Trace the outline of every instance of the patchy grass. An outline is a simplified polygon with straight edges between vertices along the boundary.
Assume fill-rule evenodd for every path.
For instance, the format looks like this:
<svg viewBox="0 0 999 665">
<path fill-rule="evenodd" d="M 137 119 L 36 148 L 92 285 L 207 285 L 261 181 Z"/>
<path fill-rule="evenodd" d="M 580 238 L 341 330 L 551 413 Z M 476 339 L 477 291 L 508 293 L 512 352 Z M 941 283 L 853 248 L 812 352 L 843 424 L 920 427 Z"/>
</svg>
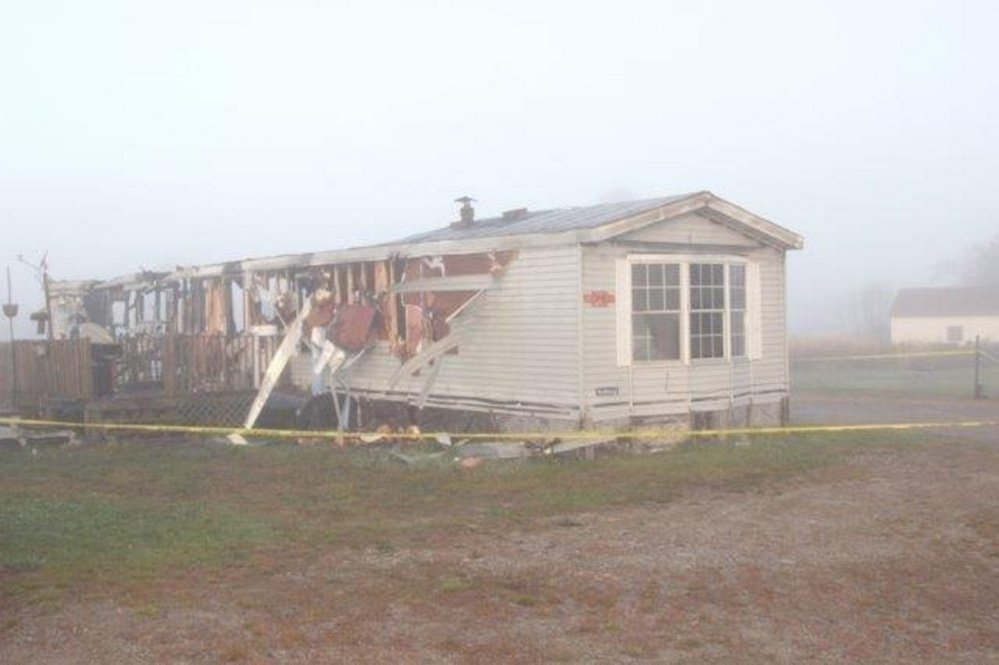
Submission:
<svg viewBox="0 0 999 665">
<path fill-rule="evenodd" d="M 840 438 L 780 439 L 742 447 L 702 442 L 654 456 L 610 455 L 591 462 L 543 460 L 497 462 L 469 470 L 447 464 L 407 467 L 378 451 L 285 447 L 238 448 L 196 444 L 121 444 L 41 450 L 37 456 L 14 450 L 0 453 L 0 596 L 19 603 L 31 601 L 58 604 L 64 594 L 97 586 L 114 589 L 164 579 L 178 570 L 218 570 L 226 566 L 265 567 L 279 549 L 283 556 L 330 546 L 371 549 L 380 556 L 392 556 L 397 547 L 430 542 L 444 535 L 472 531 L 497 533 L 544 518 L 573 527 L 572 514 L 629 505 L 665 503 L 693 486 L 744 492 L 772 481 L 834 464 L 861 448 L 897 445 L 870 438 L 861 443 Z M 462 592 L 467 580 L 445 579 L 438 590 L 443 593 Z M 531 593 L 514 600 L 523 606 L 534 602 Z"/>
<path fill-rule="evenodd" d="M 970 356 L 945 356 L 862 360 L 792 361 L 791 368 L 792 387 L 796 390 L 819 392 L 861 392 L 886 396 L 928 396 L 971 397 L 974 393 L 974 358 Z M 990 394 L 999 394 L 999 364 L 983 359 L 980 366 L 979 380 Z"/>
<path fill-rule="evenodd" d="M 658 456 L 601 455 L 593 462 L 545 459 L 489 463 L 467 470 L 442 461 L 410 467 L 382 451 L 279 447 L 244 449 L 188 444 L 132 444 L 0 454 L 0 503 L 8 511 L 0 529 L 0 649 L 2 662 L 132 661 L 138 647 L 156 662 L 372 661 L 513 662 L 988 662 L 999 646 L 996 614 L 997 452 L 990 434 L 923 432 L 754 440 L 746 447 L 702 440 Z"/>
<path fill-rule="evenodd" d="M 140 496 L 124 499 L 111 497 L 89 496 L 51 498 L 23 493 L 3 499 L 0 506 L 0 561 L 6 574 L 45 573 L 39 577 L 57 588 L 65 588 L 82 579 L 106 581 L 143 578 L 157 574 L 169 566 L 204 566 L 238 558 L 245 550 L 269 539 L 272 531 L 266 521 L 258 517 L 195 503 L 171 503 L 159 505 Z"/>
</svg>

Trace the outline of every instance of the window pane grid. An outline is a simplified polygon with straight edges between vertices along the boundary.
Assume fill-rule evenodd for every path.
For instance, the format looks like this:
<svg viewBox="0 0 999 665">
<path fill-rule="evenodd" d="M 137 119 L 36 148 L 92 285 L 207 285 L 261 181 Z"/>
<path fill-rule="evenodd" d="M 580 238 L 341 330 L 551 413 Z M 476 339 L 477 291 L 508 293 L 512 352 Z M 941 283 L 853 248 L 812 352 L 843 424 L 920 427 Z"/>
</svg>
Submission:
<svg viewBox="0 0 999 665">
<path fill-rule="evenodd" d="M 746 288 L 745 265 L 729 265 L 729 291 L 730 353 L 732 357 L 742 357 L 746 356 L 745 331 Z"/>
<path fill-rule="evenodd" d="M 675 360 L 680 358 L 680 273 L 679 264 L 637 263 L 632 265 L 632 355 L 634 360 Z"/>
<path fill-rule="evenodd" d="M 724 346 L 725 284 L 725 264 L 690 264 L 690 355 L 692 359 L 713 358 L 723 358 L 725 353 Z"/>
<path fill-rule="evenodd" d="M 689 346 L 688 359 L 735 358 L 746 356 L 747 336 L 747 305 L 746 268 L 745 264 L 709 263 L 692 263 L 685 266 L 688 283 L 681 285 L 681 263 L 631 263 L 632 343 L 632 358 L 637 361 L 676 360 L 683 357 L 681 332 L 685 332 Z M 686 312 L 687 331 L 682 331 L 681 318 Z"/>
</svg>

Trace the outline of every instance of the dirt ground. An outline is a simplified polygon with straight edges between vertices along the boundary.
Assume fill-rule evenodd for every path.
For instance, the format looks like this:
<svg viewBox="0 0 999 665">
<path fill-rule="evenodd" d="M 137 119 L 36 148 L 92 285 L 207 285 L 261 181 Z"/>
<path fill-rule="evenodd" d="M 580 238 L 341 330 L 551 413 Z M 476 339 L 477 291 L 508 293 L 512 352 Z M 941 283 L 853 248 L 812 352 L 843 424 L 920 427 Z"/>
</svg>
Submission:
<svg viewBox="0 0 999 665">
<path fill-rule="evenodd" d="M 501 533 L 470 530 L 430 542 L 362 551 L 334 548 L 274 560 L 265 575 L 246 576 L 238 568 L 210 576 L 179 571 L 169 584 L 126 596 L 97 594 L 68 600 L 55 610 L 27 606 L 2 619 L 0 662 L 16 663 L 291 662 L 484 662 L 873 663 L 999 663 L 999 429 L 933 432 L 913 451 L 854 455 L 847 462 L 790 479 L 727 490 L 694 489 L 670 503 L 568 515 Z M 812 397 L 795 402 L 799 420 L 865 419 L 861 404 Z M 994 405 L 938 405 L 939 412 L 979 417 L 994 411 Z M 900 405 L 885 405 L 871 417 L 914 412 Z M 935 412 L 928 406 L 914 411 L 929 418 Z"/>
</svg>

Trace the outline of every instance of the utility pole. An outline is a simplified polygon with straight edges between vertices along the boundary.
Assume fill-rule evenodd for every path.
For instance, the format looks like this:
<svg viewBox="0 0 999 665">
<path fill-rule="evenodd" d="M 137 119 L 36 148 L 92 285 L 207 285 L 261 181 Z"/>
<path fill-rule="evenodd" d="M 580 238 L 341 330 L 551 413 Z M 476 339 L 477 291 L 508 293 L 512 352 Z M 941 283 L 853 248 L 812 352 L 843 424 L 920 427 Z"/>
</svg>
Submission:
<svg viewBox="0 0 999 665">
<path fill-rule="evenodd" d="M 6 268 L 8 297 L 7 301 L 3 306 L 3 315 L 9 319 L 10 352 L 11 392 L 11 405 L 12 409 L 16 409 L 18 400 L 17 387 L 17 359 L 14 328 L 14 319 L 18 313 L 18 305 L 12 302 L 12 292 L 10 268 Z"/>
<path fill-rule="evenodd" d="M 984 399 L 984 391 L 980 380 L 981 370 L 981 360 L 980 335 L 976 335 L 975 342 L 975 347 L 974 382 L 974 399 Z"/>
<path fill-rule="evenodd" d="M 54 322 L 52 317 L 52 313 L 49 284 L 50 280 L 48 274 L 47 253 L 42 259 L 41 264 L 44 296 L 45 298 L 45 308 L 47 320 L 47 339 L 52 342 L 54 335 Z"/>
<path fill-rule="evenodd" d="M 41 283 L 45 300 L 45 310 L 47 338 L 50 342 L 54 338 L 52 312 L 50 297 L 50 279 L 48 274 L 47 251 L 45 251 L 38 265 L 31 263 L 24 259 L 22 255 L 18 255 L 18 260 L 28 266 L 35 270 L 37 277 Z"/>
</svg>

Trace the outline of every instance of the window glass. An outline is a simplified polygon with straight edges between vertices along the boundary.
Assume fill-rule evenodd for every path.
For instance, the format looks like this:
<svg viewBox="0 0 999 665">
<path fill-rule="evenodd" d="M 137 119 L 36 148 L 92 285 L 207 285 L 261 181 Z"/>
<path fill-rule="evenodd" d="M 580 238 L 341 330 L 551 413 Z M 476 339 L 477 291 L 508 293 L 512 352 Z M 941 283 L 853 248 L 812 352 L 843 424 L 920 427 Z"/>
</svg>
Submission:
<svg viewBox="0 0 999 665">
<path fill-rule="evenodd" d="M 747 270 L 745 264 L 703 263 L 690 263 L 685 267 L 689 279 L 685 291 L 681 286 L 681 263 L 631 263 L 632 359 L 636 361 L 675 360 L 683 357 L 682 333 L 688 335 L 690 359 L 726 358 L 738 358 L 747 356 Z M 685 327 L 681 318 L 685 312 L 687 317 Z"/>
<path fill-rule="evenodd" d="M 691 359 L 714 358 L 724 358 L 725 275 L 725 264 L 690 264 L 690 355 Z"/>
<path fill-rule="evenodd" d="M 729 288 L 730 352 L 732 357 L 742 357 L 746 356 L 745 329 L 746 289 L 745 265 L 729 265 Z"/>
<path fill-rule="evenodd" d="M 632 264 L 632 356 L 635 361 L 662 360 L 675 360 L 681 358 L 680 329 L 680 272 L 678 264 L 637 264 Z"/>
<path fill-rule="evenodd" d="M 649 360 L 667 360 L 680 358 L 680 346 L 679 313 L 647 313 L 633 315 L 633 359 L 638 361 Z"/>
</svg>

